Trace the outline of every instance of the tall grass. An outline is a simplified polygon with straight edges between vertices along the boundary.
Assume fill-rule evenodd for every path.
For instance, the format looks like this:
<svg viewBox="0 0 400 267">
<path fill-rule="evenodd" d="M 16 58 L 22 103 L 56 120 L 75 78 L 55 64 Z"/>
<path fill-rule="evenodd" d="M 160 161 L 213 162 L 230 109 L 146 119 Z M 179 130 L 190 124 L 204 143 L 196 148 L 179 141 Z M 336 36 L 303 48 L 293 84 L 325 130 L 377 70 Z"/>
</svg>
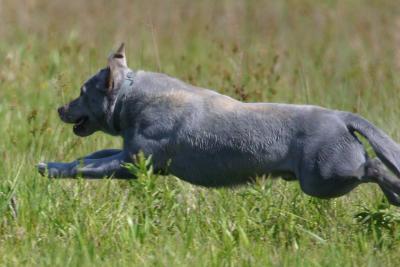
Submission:
<svg viewBox="0 0 400 267">
<path fill-rule="evenodd" d="M 121 146 L 121 140 L 98 133 L 84 139 L 74 136 L 69 126 L 62 124 L 56 116 L 55 108 L 77 95 L 81 83 L 105 64 L 108 53 L 122 41 L 127 43 L 128 62 L 131 68 L 164 72 L 200 86 L 208 87 L 242 100 L 316 104 L 359 113 L 383 129 L 396 140 L 400 141 L 399 120 L 400 104 L 400 7 L 396 1 L 314 1 L 308 0 L 290 1 L 211 1 L 155 1 L 46 1 L 34 0 L 22 1 L 0 0 L 0 222 L 0 264 L 9 266 L 31 265 L 50 266 L 118 265 L 211 266 L 383 266 L 398 265 L 400 258 L 399 210 L 388 206 L 382 194 L 375 185 L 363 185 L 347 196 L 329 201 L 309 197 L 303 194 L 295 181 L 291 183 L 260 177 L 255 184 L 234 189 L 206 189 L 189 185 L 173 177 L 155 176 L 143 158 L 135 169 L 140 178 L 134 181 L 119 181 L 49 180 L 38 175 L 34 165 L 41 160 L 68 161 L 96 150 Z"/>
</svg>

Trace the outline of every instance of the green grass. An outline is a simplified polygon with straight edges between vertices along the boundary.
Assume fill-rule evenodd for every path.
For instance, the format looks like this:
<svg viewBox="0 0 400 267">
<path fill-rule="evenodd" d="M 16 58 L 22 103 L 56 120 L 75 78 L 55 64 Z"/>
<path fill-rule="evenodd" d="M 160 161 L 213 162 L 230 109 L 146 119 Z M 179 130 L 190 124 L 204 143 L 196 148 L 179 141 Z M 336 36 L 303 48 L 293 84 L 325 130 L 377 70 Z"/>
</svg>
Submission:
<svg viewBox="0 0 400 267">
<path fill-rule="evenodd" d="M 122 141 L 99 133 L 84 139 L 74 136 L 70 126 L 61 123 L 56 114 L 56 108 L 78 94 L 82 82 L 105 65 L 108 53 L 122 41 L 126 41 L 128 61 L 131 68 L 164 72 L 200 86 L 208 87 L 242 100 L 315 104 L 359 113 L 386 131 L 395 140 L 400 141 L 400 14 L 400 6 L 393 0 L 310 1 L 211 1 L 113 1 L 20 1 L 2 0 L 0 7 L 0 264 L 7 266 L 159 266 L 397 266 L 400 261 L 400 209 L 387 206 L 382 194 L 375 185 L 363 185 L 345 197 L 329 201 L 308 197 L 302 193 L 297 183 L 259 178 L 255 184 L 234 189 L 206 189 L 189 185 L 175 178 L 153 175 L 142 159 L 137 169 L 140 179 L 133 181 L 119 181 L 49 180 L 36 173 L 35 164 L 43 160 L 69 161 L 99 149 L 119 147 Z"/>
</svg>

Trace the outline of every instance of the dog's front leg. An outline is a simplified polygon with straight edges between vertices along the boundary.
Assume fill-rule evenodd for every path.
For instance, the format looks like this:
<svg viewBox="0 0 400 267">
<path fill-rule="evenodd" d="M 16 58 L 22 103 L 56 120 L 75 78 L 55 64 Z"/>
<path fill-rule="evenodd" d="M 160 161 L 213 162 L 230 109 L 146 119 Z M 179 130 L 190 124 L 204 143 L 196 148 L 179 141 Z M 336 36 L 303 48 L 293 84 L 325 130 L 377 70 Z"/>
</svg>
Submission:
<svg viewBox="0 0 400 267">
<path fill-rule="evenodd" d="M 83 178 L 101 178 L 110 177 L 120 179 L 125 179 L 136 178 L 127 169 L 122 166 L 124 163 L 131 162 L 131 158 L 127 152 L 121 152 L 108 157 L 100 158 L 85 158 L 68 163 L 60 163 L 56 162 L 42 163 L 38 165 L 39 172 L 43 175 L 47 173 L 47 176 L 51 178 L 75 178 L 79 176 Z"/>
</svg>

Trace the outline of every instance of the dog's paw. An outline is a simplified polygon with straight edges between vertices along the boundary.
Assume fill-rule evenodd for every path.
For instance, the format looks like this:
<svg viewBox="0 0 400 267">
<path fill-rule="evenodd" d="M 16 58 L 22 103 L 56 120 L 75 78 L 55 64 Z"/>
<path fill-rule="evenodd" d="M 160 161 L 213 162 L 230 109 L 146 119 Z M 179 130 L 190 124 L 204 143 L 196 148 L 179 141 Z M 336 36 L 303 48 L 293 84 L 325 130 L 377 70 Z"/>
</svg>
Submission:
<svg viewBox="0 0 400 267">
<path fill-rule="evenodd" d="M 42 176 L 45 176 L 49 178 L 71 178 L 75 177 L 74 175 L 76 172 L 74 167 L 74 163 L 49 162 L 43 163 L 45 162 L 42 162 L 36 165 L 39 172 Z"/>
<path fill-rule="evenodd" d="M 40 162 L 40 163 L 36 165 L 39 173 L 43 176 L 45 176 L 49 178 L 56 178 L 61 177 L 63 173 L 67 173 L 67 169 L 66 171 L 64 168 L 66 164 L 60 163 L 51 162 L 43 163 L 45 162 Z"/>
<path fill-rule="evenodd" d="M 43 176 L 47 175 L 46 174 L 47 168 L 47 164 L 43 162 L 41 162 L 36 165 L 37 168 L 39 173 Z"/>
</svg>

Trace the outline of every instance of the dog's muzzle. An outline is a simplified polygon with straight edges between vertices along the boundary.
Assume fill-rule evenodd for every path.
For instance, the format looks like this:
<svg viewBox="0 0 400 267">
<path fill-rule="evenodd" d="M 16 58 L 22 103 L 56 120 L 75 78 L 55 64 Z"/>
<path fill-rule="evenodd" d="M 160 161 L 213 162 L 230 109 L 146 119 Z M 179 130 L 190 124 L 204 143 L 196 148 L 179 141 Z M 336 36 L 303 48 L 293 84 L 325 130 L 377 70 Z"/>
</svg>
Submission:
<svg viewBox="0 0 400 267">
<path fill-rule="evenodd" d="M 59 107 L 57 110 L 60 117 L 62 117 L 65 112 L 65 107 L 63 106 L 64 107 Z"/>
</svg>

